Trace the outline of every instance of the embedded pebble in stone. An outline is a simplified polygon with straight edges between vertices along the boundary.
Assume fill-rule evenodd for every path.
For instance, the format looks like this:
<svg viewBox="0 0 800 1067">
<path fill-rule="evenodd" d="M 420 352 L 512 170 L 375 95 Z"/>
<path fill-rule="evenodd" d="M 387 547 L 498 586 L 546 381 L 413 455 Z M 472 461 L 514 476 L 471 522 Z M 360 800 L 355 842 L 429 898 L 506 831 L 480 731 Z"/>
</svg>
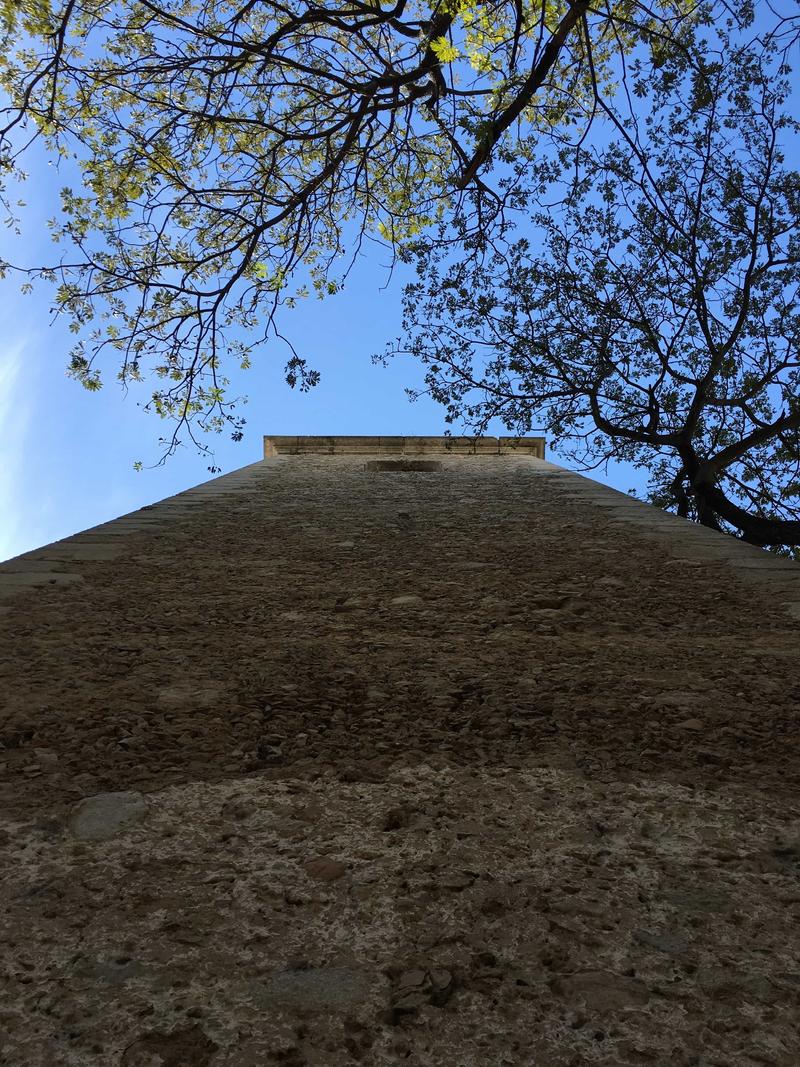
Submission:
<svg viewBox="0 0 800 1067">
<path fill-rule="evenodd" d="M 78 978 L 90 979 L 94 981 L 106 982 L 115 985 L 120 985 L 132 979 L 148 974 L 148 968 L 139 962 L 123 957 L 111 960 L 84 961 L 76 967 L 75 973 Z"/>
<path fill-rule="evenodd" d="M 554 611 L 559 611 L 564 608 L 567 602 L 567 597 L 557 595 L 551 596 L 540 595 L 538 596 L 533 596 L 530 601 L 530 605 L 531 609 L 538 612 L 551 610 Z"/>
<path fill-rule="evenodd" d="M 676 724 L 679 729 L 694 731 L 701 731 L 705 728 L 703 722 L 696 718 L 689 718 Z"/>
<path fill-rule="evenodd" d="M 310 967 L 302 964 L 272 974 L 259 982 L 250 980 L 243 984 L 242 991 L 264 1008 L 285 1007 L 336 1009 L 350 1008 L 361 1004 L 380 991 L 371 976 L 355 968 L 343 967 Z"/>
<path fill-rule="evenodd" d="M 698 987 L 708 996 L 718 1000 L 733 1000 L 745 998 L 751 1001 L 769 1001 L 777 995 L 777 990 L 774 984 L 764 975 L 731 971 L 715 965 L 706 965 L 697 970 L 696 979 Z"/>
<path fill-rule="evenodd" d="M 148 807 L 145 797 L 140 792 L 115 792 L 98 794 L 84 799 L 76 806 L 69 820 L 69 828 L 73 835 L 80 840 L 96 841 L 105 840 L 131 828 L 141 821 L 147 813 Z"/>
<path fill-rule="evenodd" d="M 392 1006 L 393 1012 L 397 1015 L 406 1014 L 417 1010 L 425 1006 L 429 1001 L 425 992 L 421 990 L 401 990 L 398 995 L 392 1002 Z"/>
<path fill-rule="evenodd" d="M 381 830 L 387 833 L 407 828 L 411 823 L 413 812 L 410 808 L 401 805 L 387 809 L 382 815 L 379 824 Z"/>
<path fill-rule="evenodd" d="M 482 609 L 506 614 L 510 611 L 511 606 L 508 600 L 500 598 L 492 595 L 481 598 L 480 605 Z"/>
<path fill-rule="evenodd" d="M 643 929 L 634 929 L 633 934 L 634 940 L 644 946 L 671 955 L 680 955 L 686 952 L 689 947 L 688 943 L 684 938 L 668 931 L 656 932 Z"/>
<path fill-rule="evenodd" d="M 415 987 L 421 986 L 425 983 L 426 977 L 426 971 L 419 969 L 415 969 L 402 973 L 398 981 L 398 987 L 401 989 L 409 989 Z"/>
<path fill-rule="evenodd" d="M 143 748 L 144 743 L 143 739 L 134 735 L 119 738 L 117 743 L 120 748 L 125 749 Z"/>
<path fill-rule="evenodd" d="M 469 887 L 475 882 L 475 875 L 466 871 L 447 871 L 436 878 L 429 888 L 435 889 L 440 888 L 457 892 Z"/>
<path fill-rule="evenodd" d="M 680 709 L 686 708 L 687 710 L 696 706 L 701 697 L 699 693 L 690 691 L 680 690 L 672 690 L 659 693 L 656 697 L 656 701 L 660 706 L 667 707 L 674 707 Z"/>
<path fill-rule="evenodd" d="M 345 874 L 347 869 L 345 864 L 339 861 L 326 857 L 319 857 L 305 862 L 303 866 L 309 877 L 322 881 L 329 882 L 334 881 L 340 878 Z"/>
<path fill-rule="evenodd" d="M 336 604 L 335 611 L 340 612 L 344 612 L 360 610 L 366 607 L 366 603 L 362 598 L 356 597 L 348 597 L 348 598 L 339 603 Z"/>
<path fill-rule="evenodd" d="M 772 855 L 779 859 L 786 860 L 794 860 L 800 857 L 800 827 L 796 826 L 788 827 L 787 834 L 782 835 L 776 839 L 770 850 Z"/>
<path fill-rule="evenodd" d="M 415 595 L 403 595 L 392 598 L 390 604 L 397 607 L 422 605 L 423 601 L 422 597 Z"/>
<path fill-rule="evenodd" d="M 439 1007 L 443 1006 L 451 996 L 454 986 L 452 972 L 443 968 L 434 968 L 430 970 L 415 968 L 399 974 L 391 1000 L 390 1022 L 397 1023 L 402 1016 L 416 1011 L 429 1004 Z"/>
<path fill-rule="evenodd" d="M 571 1000 L 576 999 L 585 1003 L 588 1009 L 601 1014 L 614 1012 L 646 1004 L 649 999 L 649 993 L 644 983 L 638 979 L 617 975 L 607 971 L 584 971 L 558 979 L 557 983 L 558 991 Z"/>
<path fill-rule="evenodd" d="M 163 689 L 159 692 L 158 699 L 159 706 L 166 709 L 179 709 L 187 707 L 207 709 L 215 707 L 222 701 L 223 693 L 219 688 L 196 687 L 189 685 L 179 685 Z"/>
<path fill-rule="evenodd" d="M 175 1030 L 170 1033 L 150 1032 L 139 1037 L 125 1048 L 120 1062 L 122 1067 L 206 1067 L 212 1063 L 212 1058 L 218 1047 L 204 1032 L 198 1025 L 189 1028 Z"/>
</svg>

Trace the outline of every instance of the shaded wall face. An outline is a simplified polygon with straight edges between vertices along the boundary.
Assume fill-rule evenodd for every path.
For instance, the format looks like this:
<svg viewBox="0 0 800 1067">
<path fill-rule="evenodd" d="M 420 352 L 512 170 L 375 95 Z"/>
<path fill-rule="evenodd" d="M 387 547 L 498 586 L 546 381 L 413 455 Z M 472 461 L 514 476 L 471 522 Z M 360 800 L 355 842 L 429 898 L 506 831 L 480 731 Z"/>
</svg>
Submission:
<svg viewBox="0 0 800 1067">
<path fill-rule="evenodd" d="M 515 456 L 437 456 L 438 470 L 373 469 L 383 456 L 280 455 L 25 558 L 0 581 L 31 577 L 46 583 L 25 589 L 14 583 L 4 603 L 5 764 L 11 804 L 35 795 L 65 802 L 93 791 L 255 771 L 270 776 L 335 774 L 380 777 L 393 763 L 578 767 L 594 774 L 631 761 L 654 774 L 702 778 L 725 773 L 725 757 L 706 767 L 686 747 L 681 725 L 711 690 L 720 709 L 719 728 L 783 699 L 780 658 L 794 642 L 787 616 L 774 612 L 775 595 L 732 578 L 718 540 L 615 494 L 593 499 L 593 484 L 537 460 Z M 745 728 L 754 775 L 767 759 L 788 766 L 792 754 L 779 738 Z M 755 610 L 763 621 L 756 632 L 749 623 Z"/>
<path fill-rule="evenodd" d="M 61 1067 L 328 1065 L 538 1064 L 797 1063 L 796 903 L 799 649 L 788 604 L 800 569 L 681 522 L 549 465 L 519 456 L 433 456 L 437 469 L 381 468 L 386 456 L 280 455 L 0 567 L 0 936 L 4 949 L 0 1062 Z"/>
</svg>

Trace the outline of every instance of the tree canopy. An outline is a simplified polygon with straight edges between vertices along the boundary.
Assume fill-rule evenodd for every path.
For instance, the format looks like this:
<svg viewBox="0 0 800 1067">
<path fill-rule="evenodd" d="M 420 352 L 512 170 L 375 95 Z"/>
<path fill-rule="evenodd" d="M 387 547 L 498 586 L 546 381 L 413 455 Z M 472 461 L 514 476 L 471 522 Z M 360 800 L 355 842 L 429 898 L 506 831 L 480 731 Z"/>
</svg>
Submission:
<svg viewBox="0 0 800 1067">
<path fill-rule="evenodd" d="M 173 446 L 182 430 L 227 428 L 239 436 L 242 422 L 226 392 L 228 366 L 248 366 L 254 349 L 279 330 L 275 315 L 307 292 L 332 293 L 340 287 L 361 241 L 375 237 L 399 246 L 468 202 L 480 227 L 505 209 L 514 183 L 488 184 L 487 171 L 498 165 L 512 177 L 525 169 L 541 138 L 560 139 L 589 123 L 600 99 L 613 90 L 626 55 L 642 49 L 657 67 L 666 51 L 681 47 L 708 12 L 688 0 L 615 0 L 597 5 L 585 0 L 394 0 L 2 0 L 0 162 L 9 190 L 20 175 L 31 139 L 42 139 L 55 158 L 71 158 L 80 169 L 81 183 L 63 189 L 54 231 L 63 248 L 58 260 L 26 272 L 56 284 L 55 306 L 78 335 L 69 371 L 89 389 L 97 389 L 110 368 L 123 382 L 156 379 L 150 407 L 174 423 Z M 286 366 L 289 383 L 307 389 L 317 372 L 293 351 Z"/>
<path fill-rule="evenodd" d="M 638 102 L 635 114 L 616 124 L 614 138 L 579 144 L 528 170 L 525 181 L 529 238 L 510 225 L 473 240 L 456 263 L 431 243 L 416 244 L 418 279 L 405 290 L 405 337 L 391 351 L 411 353 L 427 367 L 426 390 L 447 407 L 449 421 L 464 421 L 479 432 L 495 417 L 516 433 L 543 428 L 559 450 L 585 469 L 624 459 L 649 472 L 651 502 L 759 545 L 794 550 L 800 545 L 800 174 L 786 163 L 786 149 L 796 146 L 800 128 L 788 113 L 787 59 L 776 36 L 738 46 L 723 34 L 717 51 L 708 46 L 694 63 L 675 54 L 664 63 L 656 80 L 635 67 L 628 87 Z"/>
<path fill-rule="evenodd" d="M 448 418 L 481 431 L 496 417 L 516 432 L 543 427 L 563 453 L 588 467 L 623 458 L 649 470 L 651 500 L 762 545 L 800 546 L 800 305 L 800 180 L 782 154 L 798 129 L 786 113 L 788 64 L 800 21 L 769 6 L 770 26 L 747 0 L 604 0 L 233 0 L 0 0 L 0 170 L 8 210 L 32 140 L 77 172 L 51 225 L 62 251 L 54 263 L 2 267 L 55 285 L 55 305 L 77 335 L 69 372 L 91 390 L 111 371 L 122 383 L 154 381 L 149 407 L 172 423 L 167 452 L 198 429 L 242 433 L 243 419 L 227 392 L 231 366 L 248 367 L 255 350 L 280 333 L 280 314 L 308 293 L 335 294 L 365 240 L 383 241 L 418 268 L 420 279 L 406 290 L 406 337 L 394 350 L 410 352 L 427 367 L 427 391 L 447 406 Z M 290 346 L 286 380 L 304 390 L 316 383 L 317 371 Z"/>
</svg>

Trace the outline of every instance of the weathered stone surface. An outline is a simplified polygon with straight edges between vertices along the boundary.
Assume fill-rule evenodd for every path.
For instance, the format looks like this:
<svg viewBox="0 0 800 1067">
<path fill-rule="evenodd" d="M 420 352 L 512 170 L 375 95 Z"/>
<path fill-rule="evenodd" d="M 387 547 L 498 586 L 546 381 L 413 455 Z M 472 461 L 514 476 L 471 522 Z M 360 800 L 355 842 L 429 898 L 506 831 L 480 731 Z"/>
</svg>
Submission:
<svg viewBox="0 0 800 1067">
<path fill-rule="evenodd" d="M 0 618 L 0 939 L 4 954 L 0 1061 L 35 1067 L 165 1067 L 228 1067 L 430 1064 L 572 1067 L 581 1064 L 798 1064 L 797 965 L 800 745 L 793 680 L 800 672 L 796 626 L 780 606 L 792 591 L 794 570 L 731 567 L 726 544 L 652 516 L 644 505 L 601 506 L 591 482 L 513 454 L 443 454 L 439 472 L 369 472 L 363 454 L 278 456 L 157 508 L 158 525 L 130 520 L 77 539 L 82 584 L 21 590 Z M 80 798 L 125 791 L 147 797 L 148 819 L 120 826 L 104 846 L 63 831 Z M 119 550 L 115 560 L 88 558 L 97 537 Z M 304 866 L 322 860 L 328 881 Z"/>
<path fill-rule="evenodd" d="M 88 841 L 100 841 L 105 840 L 134 827 L 144 819 L 148 812 L 147 802 L 141 793 L 126 791 L 100 794 L 83 799 L 75 808 L 69 820 L 69 828 L 74 837 Z"/>
</svg>

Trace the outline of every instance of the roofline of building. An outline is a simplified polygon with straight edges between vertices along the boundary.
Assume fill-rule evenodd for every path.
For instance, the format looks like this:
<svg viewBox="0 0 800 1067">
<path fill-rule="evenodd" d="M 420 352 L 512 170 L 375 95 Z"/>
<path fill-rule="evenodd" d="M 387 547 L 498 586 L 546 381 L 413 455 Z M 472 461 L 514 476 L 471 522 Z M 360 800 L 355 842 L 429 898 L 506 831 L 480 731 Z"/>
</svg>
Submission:
<svg viewBox="0 0 800 1067">
<path fill-rule="evenodd" d="M 545 437 L 467 437 L 439 436 L 264 436 L 264 458 L 281 455 L 327 454 L 332 455 L 359 454 L 424 455 L 441 454 L 488 455 L 518 454 L 545 459 Z"/>
</svg>

